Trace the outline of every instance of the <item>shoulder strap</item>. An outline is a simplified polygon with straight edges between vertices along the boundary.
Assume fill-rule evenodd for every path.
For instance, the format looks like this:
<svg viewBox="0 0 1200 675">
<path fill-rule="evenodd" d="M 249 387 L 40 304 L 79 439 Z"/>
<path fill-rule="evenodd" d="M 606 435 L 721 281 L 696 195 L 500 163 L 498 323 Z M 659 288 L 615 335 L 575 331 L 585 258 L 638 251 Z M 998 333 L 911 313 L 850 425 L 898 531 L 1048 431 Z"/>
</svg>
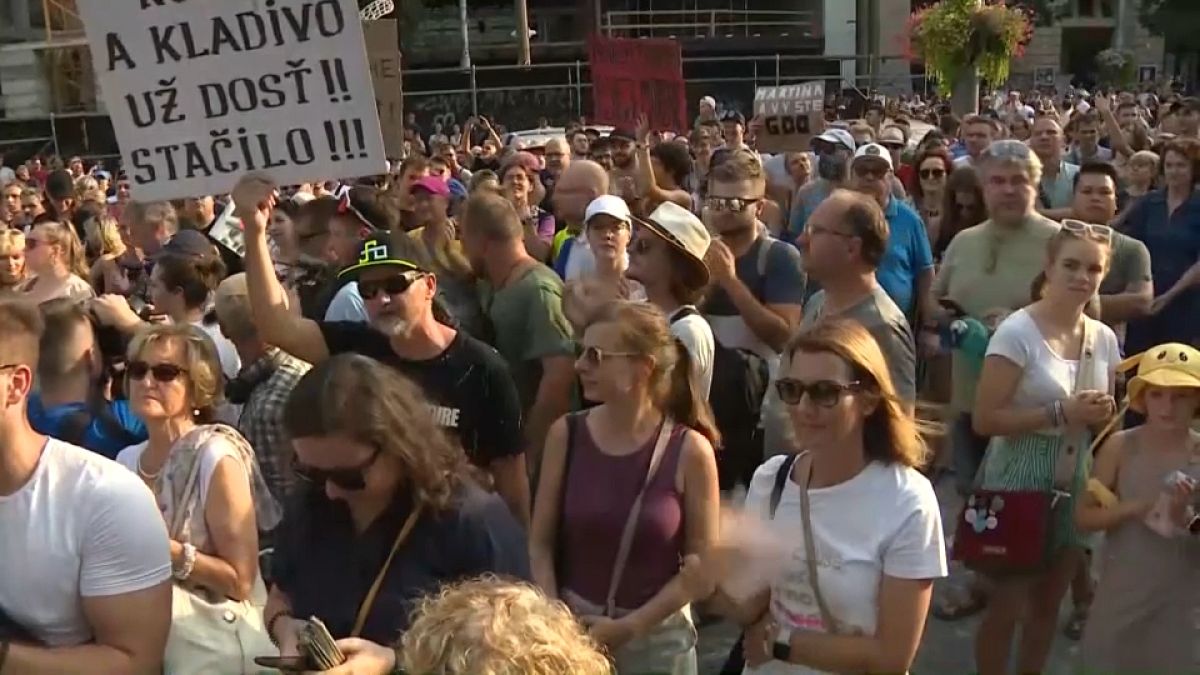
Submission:
<svg viewBox="0 0 1200 675">
<path fill-rule="evenodd" d="M 782 494 L 797 458 L 797 454 L 790 454 L 785 457 L 783 462 L 777 471 L 775 476 L 769 504 L 769 518 L 773 520 L 779 504 L 781 500 Z"/>
<path fill-rule="evenodd" d="M 759 277 L 765 277 L 770 251 L 774 245 L 778 240 L 768 234 L 762 237 L 763 242 L 759 248 L 756 267 Z"/>
<path fill-rule="evenodd" d="M 799 457 L 800 465 L 801 500 L 802 522 L 808 574 L 812 590 L 828 634 L 839 634 L 839 627 L 822 594 L 818 578 L 818 562 L 810 512 L 809 488 L 812 472 L 812 453 L 805 452 Z"/>
<path fill-rule="evenodd" d="M 611 617 L 615 615 L 616 606 L 615 599 L 629 557 L 633 536 L 639 521 L 644 496 L 656 473 L 675 425 L 671 419 L 664 417 L 655 443 L 646 475 L 629 511 L 619 544 L 606 598 L 605 615 Z"/>
<path fill-rule="evenodd" d="M 1054 488 L 1061 491 L 1068 491 L 1073 484 L 1078 462 L 1088 444 L 1088 431 L 1067 433 L 1057 455 L 1054 473 Z M 1082 319 L 1082 334 L 1080 355 L 1078 361 L 1076 377 L 1072 395 L 1095 387 L 1095 330 L 1093 321 L 1084 315 Z"/>
<path fill-rule="evenodd" d="M 395 556 L 401 545 L 405 542 L 418 519 L 423 508 L 423 504 L 417 503 L 399 531 L 385 560 L 360 606 L 350 636 L 356 638 L 360 635 L 386 575 Z"/>
<path fill-rule="evenodd" d="M 699 315 L 699 312 L 695 306 L 691 305 L 684 305 L 676 310 L 669 318 L 669 324 L 672 324 L 682 319 L 690 316 Z"/>
<path fill-rule="evenodd" d="M 176 500 L 169 532 L 171 539 L 179 540 L 184 525 L 190 516 L 192 499 L 198 487 L 202 453 L 197 450 L 190 453 L 187 477 L 180 498 Z M 177 445 L 184 442 L 199 443 L 200 432 L 204 427 L 198 427 L 177 441 Z M 166 466 L 158 480 L 164 480 Z M 177 447 L 171 448 L 171 455 L 176 453 Z M 172 461 L 169 456 L 167 462 Z"/>
</svg>

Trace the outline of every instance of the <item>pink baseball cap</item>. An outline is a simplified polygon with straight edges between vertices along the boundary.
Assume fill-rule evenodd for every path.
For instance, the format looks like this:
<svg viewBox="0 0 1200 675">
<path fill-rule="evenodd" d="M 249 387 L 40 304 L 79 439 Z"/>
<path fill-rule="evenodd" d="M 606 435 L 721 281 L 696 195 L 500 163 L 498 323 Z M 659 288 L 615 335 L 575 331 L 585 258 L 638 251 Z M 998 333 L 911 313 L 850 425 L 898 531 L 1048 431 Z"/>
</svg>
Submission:
<svg viewBox="0 0 1200 675">
<path fill-rule="evenodd" d="M 450 197 L 450 191 L 447 182 L 438 176 L 426 176 L 414 182 L 411 188 L 412 191 L 421 190 L 437 196 Z"/>
</svg>

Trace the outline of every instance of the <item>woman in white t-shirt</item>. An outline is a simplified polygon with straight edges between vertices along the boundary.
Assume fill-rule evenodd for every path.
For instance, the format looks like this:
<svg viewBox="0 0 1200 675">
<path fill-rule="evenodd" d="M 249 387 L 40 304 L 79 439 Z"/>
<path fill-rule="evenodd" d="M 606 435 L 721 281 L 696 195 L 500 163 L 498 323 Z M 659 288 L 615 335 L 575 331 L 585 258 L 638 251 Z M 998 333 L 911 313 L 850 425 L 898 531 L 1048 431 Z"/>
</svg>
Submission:
<svg viewBox="0 0 1200 675">
<path fill-rule="evenodd" d="M 116 460 L 143 479 L 155 495 L 171 536 L 171 558 L 175 579 L 188 590 L 206 594 L 213 602 L 250 599 L 253 593 L 265 604 L 265 594 L 258 568 L 258 531 L 272 529 L 279 519 L 279 510 L 267 490 L 250 447 L 243 437 L 229 426 L 205 424 L 211 419 L 223 385 L 219 360 L 211 340 L 195 327 L 185 324 L 162 324 L 145 328 L 130 344 L 126 369 L 131 408 L 147 426 L 149 441 L 121 450 Z"/>
<path fill-rule="evenodd" d="M 927 457 L 916 421 L 896 395 L 883 354 L 871 335 L 856 322 L 833 318 L 795 336 L 784 351 L 777 391 L 788 409 L 802 453 L 771 458 L 755 473 L 745 502 L 748 517 L 762 519 L 766 532 L 752 538 L 749 526 L 721 532 L 729 546 L 707 560 L 691 557 L 685 563 L 686 586 L 693 595 L 705 596 L 720 582 L 716 605 L 747 627 L 743 640 L 747 675 L 801 675 L 849 672 L 904 673 L 911 667 L 922 637 L 934 579 L 947 575 L 940 511 L 932 485 L 917 469 Z M 748 600 L 732 601 L 734 587 L 740 587 Z"/>
<path fill-rule="evenodd" d="M 1072 496 L 1082 494 L 1091 465 L 1090 453 L 1063 454 L 1068 447 L 1087 448 L 1086 435 L 1114 415 L 1114 374 L 1121 357 L 1113 329 L 1083 313 L 1093 299 L 1110 264 L 1112 229 L 1066 219 L 1061 230 L 1050 238 L 1041 299 L 1005 318 L 991 338 L 980 378 L 973 416 L 975 433 L 992 437 L 978 480 L 980 490 L 1045 491 L 1055 488 L 1068 490 Z M 1048 569 L 1039 573 L 1006 575 L 994 578 L 994 589 L 976 637 L 975 653 L 978 670 L 985 675 L 1008 672 L 1012 646 L 1019 624 L 1021 637 L 1016 666 L 1017 672 L 1041 672 L 1051 649 L 1061 603 L 1072 578 L 1084 563 L 1086 540 L 1075 527 L 1072 516 L 1075 498 L 1061 499 L 1050 523 Z M 1080 377 L 1081 364 L 1089 365 Z"/>
</svg>

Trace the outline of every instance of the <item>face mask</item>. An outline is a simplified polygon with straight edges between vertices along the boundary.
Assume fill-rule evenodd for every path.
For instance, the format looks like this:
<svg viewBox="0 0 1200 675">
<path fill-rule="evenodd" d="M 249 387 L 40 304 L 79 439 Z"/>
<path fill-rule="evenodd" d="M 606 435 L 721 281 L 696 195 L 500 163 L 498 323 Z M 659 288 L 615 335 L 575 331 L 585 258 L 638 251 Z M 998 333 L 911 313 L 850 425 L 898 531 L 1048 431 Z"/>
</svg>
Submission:
<svg viewBox="0 0 1200 675">
<path fill-rule="evenodd" d="M 823 154 L 818 157 L 817 174 L 822 178 L 828 180 L 839 180 L 845 177 L 847 165 L 847 160 L 836 154 Z"/>
</svg>

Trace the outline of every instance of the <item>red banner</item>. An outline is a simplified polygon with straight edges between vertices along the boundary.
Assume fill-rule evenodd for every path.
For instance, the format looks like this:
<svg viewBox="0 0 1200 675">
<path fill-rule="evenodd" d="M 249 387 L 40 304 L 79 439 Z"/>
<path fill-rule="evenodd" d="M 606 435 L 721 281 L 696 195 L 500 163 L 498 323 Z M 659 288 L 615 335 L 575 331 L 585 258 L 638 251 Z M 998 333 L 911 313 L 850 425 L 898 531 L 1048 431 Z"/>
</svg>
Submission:
<svg viewBox="0 0 1200 675">
<path fill-rule="evenodd" d="M 594 119 L 596 123 L 633 129 L 639 113 L 647 114 L 653 129 L 682 132 L 688 129 L 685 87 L 682 72 L 681 48 L 678 42 L 668 39 L 628 39 L 593 36 L 590 41 L 590 65 L 593 85 Z"/>
</svg>

